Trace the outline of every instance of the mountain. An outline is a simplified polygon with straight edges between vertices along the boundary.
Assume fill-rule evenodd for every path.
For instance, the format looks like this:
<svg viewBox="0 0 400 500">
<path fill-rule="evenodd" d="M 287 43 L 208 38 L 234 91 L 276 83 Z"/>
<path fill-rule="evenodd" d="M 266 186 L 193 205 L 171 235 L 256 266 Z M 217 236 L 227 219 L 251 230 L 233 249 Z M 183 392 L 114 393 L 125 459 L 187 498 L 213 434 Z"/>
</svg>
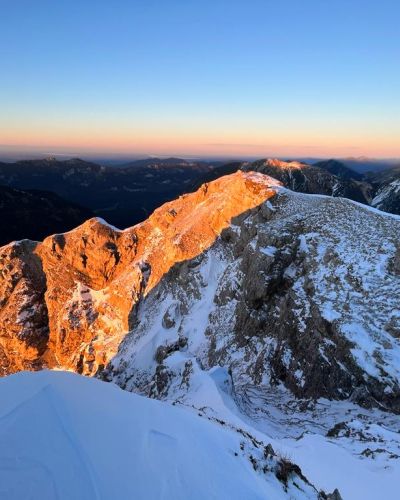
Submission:
<svg viewBox="0 0 400 500">
<path fill-rule="evenodd" d="M 63 369 L 97 377 L 129 391 L 168 402 L 224 428 L 235 429 L 269 444 L 283 456 L 290 456 L 316 488 L 331 491 L 338 487 L 343 497 L 358 500 L 395 497 L 395 478 L 400 472 L 400 339 L 400 218 L 344 198 L 296 193 L 282 186 L 280 182 L 261 173 L 239 171 L 202 186 L 197 192 L 183 196 L 160 207 L 144 222 L 122 232 L 96 217 L 67 233 L 51 236 L 40 243 L 24 241 L 0 247 L 0 365 L 3 376 L 20 370 Z"/>
<path fill-rule="evenodd" d="M 242 432 L 212 423 L 196 415 L 160 402 L 127 393 L 109 384 L 66 373 L 43 372 L 36 374 L 22 373 L 0 381 L 0 425 L 1 497 L 5 499 L 78 500 L 120 498 L 156 499 L 165 498 L 177 500 L 214 498 L 230 500 L 273 498 L 277 499 L 297 498 L 318 500 L 324 497 L 304 477 L 298 467 L 275 454 L 272 448 Z"/>
<path fill-rule="evenodd" d="M 315 167 L 321 168 L 342 179 L 349 180 L 356 180 L 360 181 L 363 180 L 363 175 L 348 167 L 343 163 L 337 160 L 333 159 L 328 160 L 320 161 L 313 164 L 314 168 Z"/>
<path fill-rule="evenodd" d="M 190 162 L 178 159 L 170 159 L 159 162 L 155 161 L 135 162 L 130 166 L 118 168 L 101 166 L 94 163 L 76 159 L 61 161 L 53 158 L 38 160 L 21 161 L 13 163 L 0 163 L 0 184 L 20 189 L 37 189 L 51 191 L 71 202 L 86 207 L 100 216 L 106 217 L 109 222 L 121 228 L 130 226 L 145 219 L 158 206 L 190 190 L 192 185 L 197 185 L 202 182 L 202 178 L 212 170 L 213 166 L 204 162 Z"/>
<path fill-rule="evenodd" d="M 163 158 L 151 157 L 128 162 L 120 165 L 120 167 L 129 168 L 137 168 L 150 167 L 154 168 L 177 167 L 205 167 L 218 165 L 222 163 L 218 161 L 214 162 L 210 162 L 197 159 L 193 159 L 191 160 L 174 157 Z"/>
<path fill-rule="evenodd" d="M 196 192 L 162 206 L 145 222 L 121 232 L 99 219 L 91 219 L 69 233 L 54 235 L 37 244 L 24 240 L 1 248 L 2 276 L 1 339 L 4 373 L 43 366 L 70 369 L 86 374 L 105 373 L 122 385 L 146 391 L 156 381 L 158 372 L 168 354 L 188 346 L 195 359 L 202 359 L 202 366 L 229 365 L 234 381 L 237 373 L 247 373 L 250 383 L 281 383 L 299 397 L 351 398 L 363 404 L 380 405 L 400 413 L 399 367 L 393 361 L 400 351 L 397 339 L 400 327 L 395 305 L 400 288 L 399 263 L 400 222 L 398 218 L 369 209 L 348 200 L 298 194 L 282 188 L 276 180 L 255 172 L 239 172 L 205 185 Z M 148 366 L 143 365 L 142 337 L 153 350 Z"/>
<path fill-rule="evenodd" d="M 71 232 L 47 237 L 41 245 L 25 240 L 1 248 L 3 280 L 0 285 L 5 307 L 0 308 L 0 314 L 3 324 L 0 328 L 0 343 L 7 362 L 1 367 L 8 372 L 40 366 L 64 366 L 80 372 L 94 374 L 101 366 L 105 366 L 117 351 L 120 342 L 134 322 L 135 308 L 144 292 L 156 286 L 161 278 L 177 262 L 195 258 L 214 242 L 223 229 L 229 226 L 231 219 L 260 204 L 275 192 L 262 181 L 263 176 L 255 174 L 238 173 L 228 178 L 222 178 L 190 195 L 186 195 L 157 209 L 147 221 L 122 232 L 98 218 L 91 219 Z M 278 182 L 270 179 L 272 186 Z M 11 343 L 7 348 L 11 331 Z"/>
<path fill-rule="evenodd" d="M 370 205 L 384 211 L 395 214 L 400 214 L 400 167 L 387 164 L 382 169 L 377 172 L 372 172 L 361 174 L 349 168 L 342 162 L 335 160 L 328 160 L 315 163 L 314 166 L 324 169 L 336 176 L 342 179 L 358 181 L 358 185 L 363 191 Z"/>
<path fill-rule="evenodd" d="M 285 186 L 294 191 L 312 194 L 321 194 L 339 197 L 344 197 L 367 204 L 369 201 L 368 190 L 361 184 L 352 179 L 347 179 L 332 173 L 324 167 L 315 166 L 296 161 L 287 162 L 277 159 L 267 159 L 245 164 L 241 167 L 245 171 L 256 171 L 275 178 L 282 182 Z"/>
<path fill-rule="evenodd" d="M 396 214 L 400 214 L 400 166 L 398 166 L 379 174 L 370 175 L 368 179 L 375 188 L 375 194 L 371 202 L 371 205 L 381 210 Z"/>
<path fill-rule="evenodd" d="M 93 213 L 88 209 L 67 201 L 53 193 L 39 190 L 23 190 L 15 189 L 0 185 L 0 246 L 12 241 L 26 238 L 39 241 L 49 234 L 66 231 L 80 224 L 89 218 L 93 217 Z"/>
</svg>

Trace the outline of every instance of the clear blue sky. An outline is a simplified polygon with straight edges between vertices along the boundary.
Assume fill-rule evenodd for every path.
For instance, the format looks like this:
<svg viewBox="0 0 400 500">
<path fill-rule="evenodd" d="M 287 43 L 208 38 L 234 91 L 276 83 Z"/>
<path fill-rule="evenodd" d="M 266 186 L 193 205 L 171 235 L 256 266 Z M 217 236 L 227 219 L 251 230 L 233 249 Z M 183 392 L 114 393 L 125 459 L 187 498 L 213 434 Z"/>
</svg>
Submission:
<svg viewBox="0 0 400 500">
<path fill-rule="evenodd" d="M 353 155 L 400 156 L 400 2 L 393 0 L 231 1 L 113 0 L 0 0 L 0 145 L 63 150 L 146 153 L 266 155 L 333 156 Z"/>
</svg>

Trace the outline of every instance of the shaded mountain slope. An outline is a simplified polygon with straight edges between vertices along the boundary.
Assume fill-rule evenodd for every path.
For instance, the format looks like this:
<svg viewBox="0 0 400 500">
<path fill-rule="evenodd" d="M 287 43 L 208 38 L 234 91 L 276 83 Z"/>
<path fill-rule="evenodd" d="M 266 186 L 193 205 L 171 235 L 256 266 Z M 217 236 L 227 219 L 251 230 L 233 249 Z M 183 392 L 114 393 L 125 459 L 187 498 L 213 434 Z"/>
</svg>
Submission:
<svg viewBox="0 0 400 500">
<path fill-rule="evenodd" d="M 12 241 L 23 239 L 40 240 L 49 234 L 70 230 L 94 215 L 90 210 L 65 200 L 54 193 L 36 190 L 23 190 L 0 186 L 0 246 Z"/>
<path fill-rule="evenodd" d="M 59 161 L 53 158 L 42 160 L 21 161 L 13 163 L 0 163 L 0 184 L 20 189 L 37 189 L 51 191 L 72 202 L 86 207 L 99 216 L 105 217 L 110 223 L 122 228 L 131 226 L 147 218 L 151 212 L 163 203 L 191 190 L 192 185 L 197 185 L 202 182 L 202 178 L 212 170 L 212 166 L 203 162 L 188 162 L 174 158 L 166 162 L 148 161 L 121 168 L 113 167 L 106 167 L 78 159 Z"/>
<path fill-rule="evenodd" d="M 356 180 L 360 181 L 363 179 L 363 175 L 348 167 L 343 163 L 337 160 L 333 159 L 328 159 L 330 160 L 325 160 L 314 163 L 313 166 L 316 167 L 321 168 L 342 179 L 351 180 Z"/>
<path fill-rule="evenodd" d="M 235 387 L 283 384 L 299 397 L 350 399 L 366 406 L 377 405 L 400 412 L 400 317 L 396 305 L 400 297 L 399 254 L 400 220 L 346 200 L 297 194 L 277 189 L 279 193 L 259 209 L 225 231 L 213 246 L 193 262 L 177 264 L 141 304 L 134 329 L 125 339 L 116 358 L 112 362 L 106 376 L 129 389 L 163 396 L 189 384 L 190 376 L 198 377 L 199 371 L 218 365 L 228 367 Z"/>
<path fill-rule="evenodd" d="M 369 174 L 368 179 L 375 188 L 375 194 L 371 204 L 375 207 L 381 210 L 396 214 L 400 214 L 400 167 L 397 166 L 382 173 L 370 175 Z"/>
</svg>

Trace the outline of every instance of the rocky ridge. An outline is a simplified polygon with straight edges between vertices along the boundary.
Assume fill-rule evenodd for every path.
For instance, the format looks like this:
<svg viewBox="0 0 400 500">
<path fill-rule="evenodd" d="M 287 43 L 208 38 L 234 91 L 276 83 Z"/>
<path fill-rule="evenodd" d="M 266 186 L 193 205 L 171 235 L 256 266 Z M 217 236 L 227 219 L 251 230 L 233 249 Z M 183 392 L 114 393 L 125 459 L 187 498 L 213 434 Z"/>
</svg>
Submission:
<svg viewBox="0 0 400 500">
<path fill-rule="evenodd" d="M 198 373 L 221 365 L 228 370 L 235 387 L 247 385 L 266 386 L 282 384 L 298 397 L 350 399 L 364 405 L 373 405 L 400 412 L 400 345 L 400 315 L 396 306 L 399 296 L 400 222 L 398 218 L 381 213 L 347 200 L 297 194 L 282 188 L 278 182 L 260 173 L 238 172 L 201 187 L 196 193 L 184 196 L 159 208 L 147 221 L 123 232 L 98 219 L 92 219 L 71 232 L 46 238 L 43 243 L 17 242 L 2 248 L 0 252 L 2 277 L 1 338 L 2 373 L 44 367 L 69 369 L 88 375 L 97 374 L 132 390 L 162 398 L 178 384 L 181 392 Z"/>
<path fill-rule="evenodd" d="M 400 411 L 400 345 L 399 340 L 400 316 L 397 306 L 400 287 L 399 260 L 400 220 L 347 200 L 297 194 L 278 188 L 276 195 L 246 217 L 226 229 L 212 247 L 192 261 L 177 264 L 142 302 L 135 327 L 124 340 L 116 357 L 106 371 L 107 377 L 129 389 L 166 397 L 169 391 L 181 393 L 202 372 L 217 366 L 225 366 L 235 388 L 248 385 L 269 387 L 282 384 L 298 397 L 349 399 L 363 405 Z"/>
<path fill-rule="evenodd" d="M 275 178 L 282 182 L 284 186 L 294 191 L 309 194 L 320 194 L 337 197 L 345 197 L 362 203 L 369 204 L 371 197 L 372 187 L 366 182 L 362 182 L 355 172 L 353 178 L 348 175 L 343 175 L 344 168 L 340 169 L 337 164 L 332 165 L 332 162 L 322 162 L 312 165 L 296 161 L 285 161 L 269 158 L 271 159 L 259 160 L 251 163 L 247 163 L 242 166 L 243 171 L 256 171 Z"/>
<path fill-rule="evenodd" d="M 1 295 L 0 316 L 1 320 L 0 341 L 3 373 L 42 367 L 58 367 L 86 374 L 95 374 L 99 368 L 104 367 L 117 351 L 119 344 L 129 330 L 134 327 L 138 309 L 142 300 L 176 262 L 195 258 L 214 243 L 221 231 L 229 226 L 232 218 L 256 207 L 275 194 L 274 188 L 278 183 L 259 174 L 245 174 L 240 172 L 210 184 L 206 184 L 193 195 L 185 195 L 155 211 L 147 221 L 122 232 L 97 218 L 91 219 L 71 232 L 48 237 L 41 243 L 25 241 L 10 244 L 0 249 Z"/>
</svg>

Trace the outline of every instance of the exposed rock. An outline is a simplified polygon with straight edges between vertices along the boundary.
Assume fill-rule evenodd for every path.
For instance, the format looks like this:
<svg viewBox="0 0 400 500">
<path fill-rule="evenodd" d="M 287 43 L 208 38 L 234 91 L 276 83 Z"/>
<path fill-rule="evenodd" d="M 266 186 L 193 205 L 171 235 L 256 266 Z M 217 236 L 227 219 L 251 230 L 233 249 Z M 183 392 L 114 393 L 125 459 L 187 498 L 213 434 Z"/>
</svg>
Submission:
<svg viewBox="0 0 400 500">
<path fill-rule="evenodd" d="M 0 248 L 0 376 L 22 370 L 38 369 L 41 364 L 39 360 L 46 350 L 49 334 L 47 309 L 44 297 L 46 282 L 41 261 L 35 253 L 36 243 L 25 240 Z"/>
<path fill-rule="evenodd" d="M 375 195 L 371 202 L 371 205 L 381 210 L 396 214 L 400 214 L 400 167 L 396 166 L 383 172 L 369 175 L 368 179 L 375 189 Z"/>
<path fill-rule="evenodd" d="M 345 200 L 296 194 L 283 190 L 269 202 L 267 221 L 262 207 L 253 211 L 246 218 L 238 217 L 212 246 L 192 263 L 177 263 L 143 301 L 135 330 L 124 339 L 118 354 L 108 368 L 108 378 L 133 390 L 146 392 L 156 366 L 142 363 L 146 353 L 141 348 L 140 339 L 146 336 L 147 344 L 162 345 L 183 334 L 189 339 L 185 359 L 193 360 L 194 378 L 197 369 L 207 370 L 219 365 L 229 368 L 234 386 L 283 384 L 300 398 L 320 398 L 350 399 L 366 407 L 378 406 L 400 412 L 400 369 L 395 360 L 400 353 L 400 346 L 397 334 L 400 321 L 396 306 L 400 297 L 400 277 L 389 270 L 400 234 L 400 220 Z M 171 303 L 179 303 L 182 314 L 167 333 L 162 323 L 163 313 Z M 172 352 L 162 360 L 175 374 L 177 380 L 181 380 L 184 363 Z"/>
<path fill-rule="evenodd" d="M 1 369 L 3 374 L 26 368 L 57 367 L 74 370 L 86 374 L 93 374 L 114 356 L 122 339 L 135 324 L 144 298 L 176 262 L 194 259 L 214 243 L 221 231 L 230 225 L 232 218 L 253 209 L 275 194 L 278 182 L 258 174 L 238 172 L 201 187 L 196 193 L 186 195 L 161 207 L 145 222 L 125 231 L 120 231 L 97 218 L 89 220 L 69 233 L 51 236 L 38 244 L 27 242 L 12 244 L 0 250 L 2 257 L 0 271 L 4 277 L 1 283 L 1 299 L 0 315 L 4 320 L 1 329 Z M 164 313 L 165 328 L 172 328 L 180 311 L 174 306 Z"/>
</svg>

